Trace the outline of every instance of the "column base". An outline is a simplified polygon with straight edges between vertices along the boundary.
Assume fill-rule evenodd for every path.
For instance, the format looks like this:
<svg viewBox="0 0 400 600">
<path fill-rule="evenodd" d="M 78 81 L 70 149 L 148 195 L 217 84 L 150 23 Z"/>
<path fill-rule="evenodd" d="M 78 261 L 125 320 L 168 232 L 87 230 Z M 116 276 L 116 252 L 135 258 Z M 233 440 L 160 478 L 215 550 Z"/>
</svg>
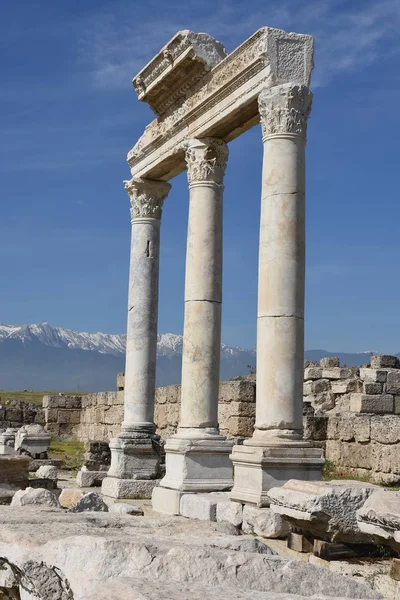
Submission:
<svg viewBox="0 0 400 600">
<path fill-rule="evenodd" d="M 111 459 L 111 464 L 107 475 L 112 478 L 141 480 L 156 479 L 160 476 L 160 437 L 152 433 L 128 430 L 123 430 L 120 435 L 110 441 Z"/>
<path fill-rule="evenodd" d="M 112 477 L 107 477 L 102 481 L 101 493 L 106 496 L 117 499 L 150 499 L 153 491 L 159 483 L 160 480 L 155 479 L 151 480 L 145 480 L 123 479 Z"/>
<path fill-rule="evenodd" d="M 234 443 L 219 435 L 205 435 L 202 439 L 198 431 L 194 435 L 179 433 L 168 440 L 165 446 L 166 458 L 166 474 L 159 486 L 185 492 L 207 492 L 229 490 L 233 484 L 233 471 L 229 456 Z"/>
<path fill-rule="evenodd" d="M 254 504 L 259 507 L 269 507 L 269 501 L 267 495 L 269 488 L 281 486 L 290 479 L 296 479 L 312 481 L 320 480 L 324 463 L 323 453 L 321 449 L 312 447 L 309 443 L 300 441 L 291 443 L 279 443 L 275 445 L 253 445 L 255 440 L 246 440 L 247 444 L 234 446 L 230 457 L 234 467 L 234 486 L 231 493 L 231 499 L 238 502 Z"/>
</svg>

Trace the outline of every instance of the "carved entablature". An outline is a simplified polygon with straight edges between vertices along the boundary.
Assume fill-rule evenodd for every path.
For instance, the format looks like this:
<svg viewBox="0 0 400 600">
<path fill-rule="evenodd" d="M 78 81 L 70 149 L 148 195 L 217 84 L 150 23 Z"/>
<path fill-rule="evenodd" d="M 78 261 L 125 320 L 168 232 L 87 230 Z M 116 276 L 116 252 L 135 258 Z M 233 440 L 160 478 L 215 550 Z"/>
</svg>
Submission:
<svg viewBox="0 0 400 600">
<path fill-rule="evenodd" d="M 184 30 L 177 33 L 159 53 L 133 80 L 133 85 L 138 95 L 139 99 L 148 103 L 157 115 L 163 114 L 169 106 L 184 98 L 188 90 L 227 55 L 224 46 L 206 33 L 195 33 L 188 30 Z"/>
<path fill-rule="evenodd" d="M 264 139 L 270 136 L 276 136 L 280 134 L 295 134 L 304 137 L 306 136 L 307 122 L 312 106 L 312 93 L 308 87 L 299 85 L 286 84 L 262 91 L 259 97 L 259 108 L 261 125 Z"/>
<path fill-rule="evenodd" d="M 128 162 L 133 177 L 144 177 L 167 180 L 186 169 L 185 157 L 182 149 L 190 139 L 217 138 L 228 142 L 259 122 L 258 97 L 263 90 L 288 83 L 308 87 L 313 66 L 313 40 L 312 36 L 286 32 L 264 26 L 222 60 L 216 49 L 215 65 L 196 80 L 197 76 L 191 79 L 189 69 L 183 95 L 173 83 L 167 85 L 161 104 L 171 103 L 161 116 L 150 123 L 137 143 L 128 154 Z M 135 87 L 139 86 L 139 98 L 150 102 L 151 90 L 167 84 L 166 77 L 180 60 L 174 57 L 174 45 L 182 43 L 182 32 L 176 35 L 163 50 L 135 79 Z"/>
<path fill-rule="evenodd" d="M 186 156 L 187 170 L 189 185 L 200 182 L 212 182 L 222 186 L 227 163 L 229 152 L 227 144 L 221 140 L 210 138 L 199 140 L 191 140 L 186 150 Z"/>
<path fill-rule="evenodd" d="M 130 204 L 131 220 L 147 218 L 161 219 L 163 203 L 168 194 L 171 187 L 167 182 L 134 178 L 128 181 L 124 181 L 124 185 L 130 199 Z"/>
</svg>

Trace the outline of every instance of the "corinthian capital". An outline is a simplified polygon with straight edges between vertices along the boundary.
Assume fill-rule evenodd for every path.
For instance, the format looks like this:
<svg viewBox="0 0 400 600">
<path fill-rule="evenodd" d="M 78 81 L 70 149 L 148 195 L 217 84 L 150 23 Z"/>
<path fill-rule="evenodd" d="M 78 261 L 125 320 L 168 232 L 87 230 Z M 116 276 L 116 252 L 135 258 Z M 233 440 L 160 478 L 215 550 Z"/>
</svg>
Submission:
<svg viewBox="0 0 400 600">
<path fill-rule="evenodd" d="M 130 198 L 130 209 L 132 221 L 141 218 L 148 218 L 161 219 L 162 209 L 163 203 L 171 187 L 168 182 L 146 179 L 133 179 L 124 182 L 125 188 Z"/>
<path fill-rule="evenodd" d="M 211 182 L 222 185 L 227 163 L 229 152 L 227 144 L 221 140 L 212 138 L 191 140 L 186 150 L 186 159 L 189 185 L 199 182 Z"/>
<path fill-rule="evenodd" d="M 273 135 L 286 134 L 296 134 L 303 137 L 306 137 L 307 120 L 311 111 L 312 99 L 313 96 L 308 87 L 289 83 L 264 90 L 260 93 L 258 101 L 263 138 Z"/>
</svg>

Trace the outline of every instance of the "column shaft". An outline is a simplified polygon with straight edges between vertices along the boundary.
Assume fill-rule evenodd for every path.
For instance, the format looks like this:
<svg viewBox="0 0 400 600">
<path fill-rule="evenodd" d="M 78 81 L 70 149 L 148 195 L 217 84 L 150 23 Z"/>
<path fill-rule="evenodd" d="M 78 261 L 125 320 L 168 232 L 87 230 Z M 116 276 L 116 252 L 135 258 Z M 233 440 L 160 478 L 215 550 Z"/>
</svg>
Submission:
<svg viewBox="0 0 400 600">
<path fill-rule="evenodd" d="M 182 370 L 181 417 L 180 428 L 218 428 L 218 397 L 221 333 L 222 267 L 222 204 L 223 188 L 217 184 L 205 182 L 191 184 L 186 263 L 184 340 L 183 347 Z"/>
<path fill-rule="evenodd" d="M 123 428 L 148 428 L 154 432 L 154 405 L 156 365 L 158 309 L 159 252 L 160 236 L 160 221 L 156 219 L 142 219 L 132 220 L 132 227 L 127 333 Z"/>
<path fill-rule="evenodd" d="M 264 140 L 264 148 L 259 253 L 257 351 L 257 383 L 256 430 L 289 430 L 302 433 L 302 395 L 304 352 L 304 290 L 305 268 L 305 232 L 304 137 L 288 134 L 283 137 L 270 137 Z"/>
</svg>

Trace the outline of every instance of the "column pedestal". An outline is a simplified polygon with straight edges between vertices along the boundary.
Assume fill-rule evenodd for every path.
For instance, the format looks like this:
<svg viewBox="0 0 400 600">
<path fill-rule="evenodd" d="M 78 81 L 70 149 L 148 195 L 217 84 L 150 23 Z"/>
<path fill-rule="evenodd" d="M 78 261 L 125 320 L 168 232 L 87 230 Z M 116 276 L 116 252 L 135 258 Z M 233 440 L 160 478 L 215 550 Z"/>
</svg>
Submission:
<svg viewBox="0 0 400 600">
<path fill-rule="evenodd" d="M 220 362 L 222 286 L 222 211 L 223 179 L 229 150 L 223 141 L 213 139 L 191 140 L 186 154 L 190 195 L 185 284 L 185 309 L 181 396 L 181 412 L 178 433 L 168 440 L 165 446 L 166 456 L 166 475 L 153 493 L 152 500 L 154 510 L 171 514 L 179 514 L 179 501 L 182 493 L 192 493 L 229 490 L 232 486 L 232 465 L 228 457 L 234 444 L 219 434 L 218 419 L 219 372 Z"/>
<path fill-rule="evenodd" d="M 258 98 L 264 146 L 259 255 L 257 343 L 256 418 L 254 437 L 233 449 L 231 457 L 234 467 L 234 487 L 231 494 L 233 500 L 252 503 L 260 507 L 268 505 L 267 491 L 272 487 L 282 485 L 289 479 L 319 480 L 324 462 L 321 449 L 313 447 L 303 439 L 303 423 L 304 308 L 305 260 L 305 161 L 304 157 L 307 119 L 311 109 L 312 93 L 304 86 L 285 84 L 262 92 Z"/>
<path fill-rule="evenodd" d="M 110 441 L 111 463 L 108 473 L 102 484 L 102 494 L 116 498 L 151 497 L 152 490 L 159 481 L 161 452 L 160 437 L 155 434 L 154 411 L 157 341 L 160 222 L 163 202 L 171 186 L 166 182 L 147 180 L 132 180 L 124 183 L 131 201 L 132 232 L 129 291 L 124 402 L 124 418 L 121 434 Z"/>
</svg>

